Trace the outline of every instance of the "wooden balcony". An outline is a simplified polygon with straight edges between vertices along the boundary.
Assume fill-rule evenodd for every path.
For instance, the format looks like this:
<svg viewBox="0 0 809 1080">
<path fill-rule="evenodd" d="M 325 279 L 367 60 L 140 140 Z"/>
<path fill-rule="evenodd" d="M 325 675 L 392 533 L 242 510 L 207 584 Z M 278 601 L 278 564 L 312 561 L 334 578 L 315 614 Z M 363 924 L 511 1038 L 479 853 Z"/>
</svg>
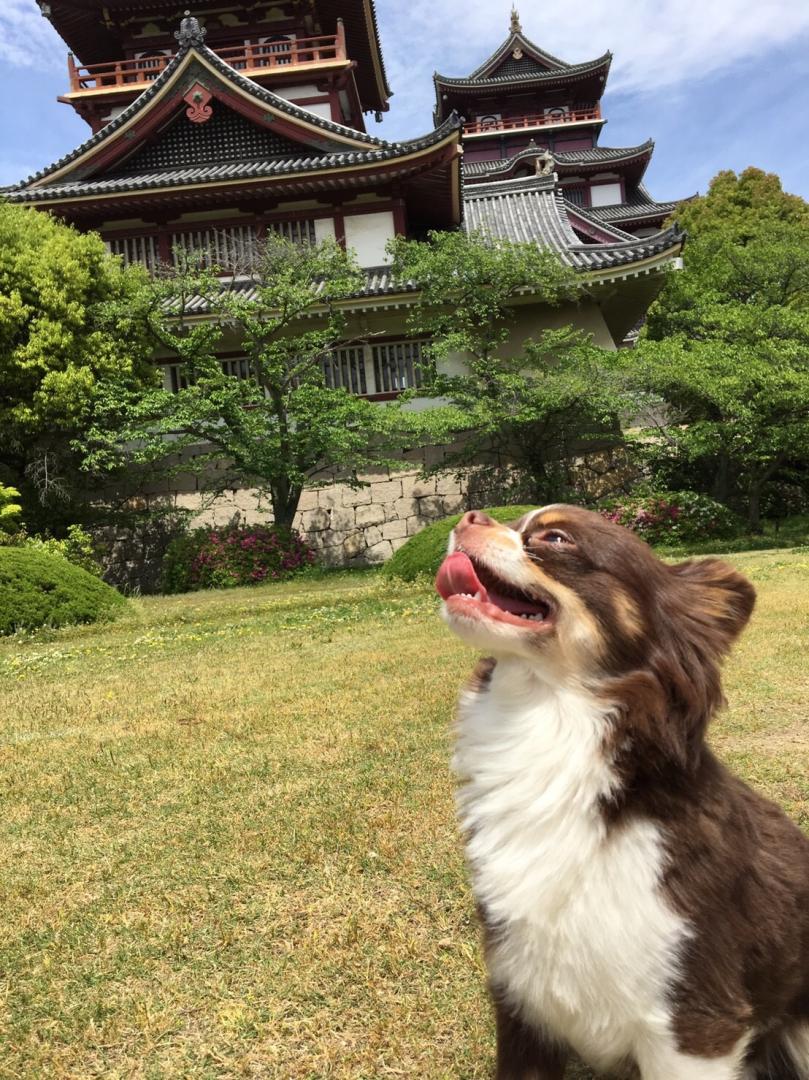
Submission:
<svg viewBox="0 0 809 1080">
<path fill-rule="evenodd" d="M 564 110 L 555 110 L 542 114 L 536 114 L 516 117 L 484 118 L 463 125 L 463 136 L 491 135 L 503 132 L 587 122 L 602 120 L 600 108 L 597 104 L 593 107 Z"/>
<path fill-rule="evenodd" d="M 345 38 L 342 22 L 338 20 L 338 34 L 304 38 L 294 38 L 263 43 L 250 43 L 238 46 L 214 49 L 218 56 L 235 69 L 249 76 L 294 68 L 347 60 Z M 86 66 L 77 65 L 73 56 L 69 54 L 68 65 L 71 95 L 123 89 L 142 89 L 159 76 L 172 59 L 172 55 L 147 57 Z"/>
</svg>

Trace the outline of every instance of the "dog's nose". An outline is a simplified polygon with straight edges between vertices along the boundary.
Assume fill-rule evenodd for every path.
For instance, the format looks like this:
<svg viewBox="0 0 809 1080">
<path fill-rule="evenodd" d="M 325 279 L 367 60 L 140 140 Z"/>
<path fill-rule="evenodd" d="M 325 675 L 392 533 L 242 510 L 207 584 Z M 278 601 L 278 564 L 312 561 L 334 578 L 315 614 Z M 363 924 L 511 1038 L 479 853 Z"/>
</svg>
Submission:
<svg viewBox="0 0 809 1080">
<path fill-rule="evenodd" d="M 457 528 L 463 528 L 471 525 L 486 526 L 493 526 L 497 524 L 490 516 L 481 511 L 474 510 L 465 513 L 458 524 Z"/>
</svg>

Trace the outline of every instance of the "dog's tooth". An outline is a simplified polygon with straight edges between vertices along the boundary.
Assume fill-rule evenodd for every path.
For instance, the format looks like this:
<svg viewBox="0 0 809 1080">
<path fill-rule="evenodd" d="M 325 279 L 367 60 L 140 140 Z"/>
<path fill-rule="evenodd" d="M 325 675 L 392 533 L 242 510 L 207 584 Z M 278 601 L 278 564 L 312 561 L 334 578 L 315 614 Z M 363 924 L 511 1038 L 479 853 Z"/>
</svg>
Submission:
<svg viewBox="0 0 809 1080">
<path fill-rule="evenodd" d="M 478 590 L 474 596 L 474 600 L 475 599 L 482 602 L 483 598 L 482 591 Z"/>
</svg>

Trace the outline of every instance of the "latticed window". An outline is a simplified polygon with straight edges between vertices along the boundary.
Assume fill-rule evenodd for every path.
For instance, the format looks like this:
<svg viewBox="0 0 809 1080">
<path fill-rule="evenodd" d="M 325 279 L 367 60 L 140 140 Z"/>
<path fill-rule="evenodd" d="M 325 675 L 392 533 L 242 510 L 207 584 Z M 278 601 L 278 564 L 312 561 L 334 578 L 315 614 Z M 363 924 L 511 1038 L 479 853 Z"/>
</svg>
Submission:
<svg viewBox="0 0 809 1080">
<path fill-rule="evenodd" d="M 364 395 L 368 393 L 367 384 L 365 346 L 361 346 L 338 348 L 322 361 L 325 383 L 328 388 L 342 388 L 359 395 Z"/>
<path fill-rule="evenodd" d="M 401 341 L 376 344 L 372 346 L 373 365 L 376 393 L 385 393 L 420 387 L 423 383 L 423 368 L 422 343 L 418 341 Z"/>
<path fill-rule="evenodd" d="M 421 341 L 410 340 L 394 342 L 374 343 L 338 348 L 323 360 L 324 381 L 329 388 L 344 388 L 353 393 L 372 396 L 378 394 L 394 393 L 423 385 L 424 361 Z"/>
<path fill-rule="evenodd" d="M 273 55 L 275 64 L 289 64 L 292 60 L 292 50 L 296 35 L 275 35 L 271 37 L 260 38 L 258 44 L 253 47 L 254 55 Z"/>
<path fill-rule="evenodd" d="M 226 271 L 250 268 L 254 262 L 258 237 L 254 225 L 244 225 L 219 228 L 204 228 L 191 231 L 175 232 L 171 234 L 171 245 L 174 264 L 178 263 L 181 253 L 198 257 L 202 265 L 209 268 L 216 267 Z"/>
<path fill-rule="evenodd" d="M 185 365 L 181 364 L 171 364 L 165 366 L 163 371 L 164 377 L 164 387 L 174 393 L 187 388 L 193 384 L 195 380 L 187 371 Z"/>
<path fill-rule="evenodd" d="M 226 375 L 241 379 L 248 379 L 250 376 L 249 363 L 247 357 L 238 357 L 236 358 L 226 358 L 221 360 L 220 363 L 223 373 Z"/>
<path fill-rule="evenodd" d="M 151 271 L 155 271 L 159 264 L 159 257 L 158 240 L 156 236 L 137 236 L 133 237 L 114 238 L 107 241 L 107 248 L 112 254 L 121 256 L 125 264 L 141 263 Z"/>
<path fill-rule="evenodd" d="M 562 192 L 565 198 L 575 205 L 583 208 L 586 204 L 586 186 L 571 186 L 562 188 Z"/>
<path fill-rule="evenodd" d="M 334 389 L 342 388 L 361 397 L 395 393 L 422 386 L 427 363 L 423 355 L 423 343 L 416 340 L 358 344 L 337 348 L 321 360 L 324 382 L 327 387 Z M 164 386 L 175 393 L 192 385 L 195 381 L 182 364 L 169 364 L 164 367 Z M 220 357 L 220 363 L 223 373 L 234 378 L 249 379 L 251 375 L 248 357 Z"/>
<path fill-rule="evenodd" d="M 266 227 L 268 232 L 273 232 L 297 244 L 316 244 L 315 222 L 311 219 L 299 219 L 285 222 L 268 222 Z"/>
<path fill-rule="evenodd" d="M 189 374 L 184 364 L 168 364 L 164 368 L 164 387 L 175 393 L 192 385 L 196 382 L 195 376 Z M 241 379 L 246 379 L 250 377 L 249 363 L 246 357 L 220 358 L 220 366 L 225 375 Z"/>
</svg>

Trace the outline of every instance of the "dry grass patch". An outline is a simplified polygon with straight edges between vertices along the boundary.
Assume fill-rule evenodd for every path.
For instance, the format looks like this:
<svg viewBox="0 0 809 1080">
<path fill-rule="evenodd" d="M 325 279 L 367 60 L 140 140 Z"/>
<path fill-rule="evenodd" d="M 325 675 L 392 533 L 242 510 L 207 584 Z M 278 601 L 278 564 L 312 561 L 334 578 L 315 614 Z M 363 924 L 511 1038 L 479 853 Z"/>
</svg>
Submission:
<svg viewBox="0 0 809 1080">
<path fill-rule="evenodd" d="M 443 630 L 430 589 L 368 575 L 138 602 L 123 622 L 0 643 L 0 888 L 3 916 L 0 944 L 0 1077 L 270 1077 L 288 1080 L 407 1078 L 476 1080 L 490 1075 L 491 1030 L 475 924 L 453 818 L 448 719 L 473 656 Z M 809 822 L 805 713 L 809 554 L 778 552 L 732 557 L 760 586 L 760 608 L 727 673 L 732 708 L 717 725 L 713 739 L 724 757 L 805 823 Z"/>
</svg>

